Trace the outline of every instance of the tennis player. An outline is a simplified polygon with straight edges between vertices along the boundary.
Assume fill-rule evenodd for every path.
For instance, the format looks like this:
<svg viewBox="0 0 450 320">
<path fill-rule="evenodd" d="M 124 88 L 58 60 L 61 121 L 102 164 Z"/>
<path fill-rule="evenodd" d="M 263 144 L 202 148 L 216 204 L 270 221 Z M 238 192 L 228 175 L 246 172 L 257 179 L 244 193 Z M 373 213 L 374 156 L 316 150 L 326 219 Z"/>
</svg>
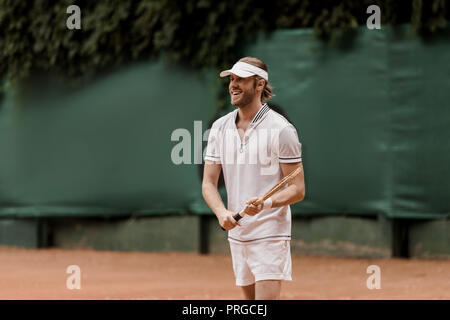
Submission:
<svg viewBox="0 0 450 320">
<path fill-rule="evenodd" d="M 241 286 L 246 299 L 279 299 L 282 280 L 291 280 L 291 259 L 290 250 L 291 228 L 291 213 L 289 205 L 304 200 L 305 190 L 303 171 L 286 187 L 258 206 L 253 203 L 292 171 L 302 165 L 301 147 L 296 130 L 284 117 L 269 108 L 266 101 L 274 95 L 268 80 L 268 69 L 262 61 L 253 57 L 244 57 L 233 65 L 232 69 L 220 72 L 221 77 L 229 76 L 229 92 L 232 105 L 238 108 L 214 122 L 210 131 L 205 156 L 205 163 L 202 187 L 202 193 L 206 202 L 217 217 L 221 227 L 229 231 L 228 236 L 237 286 Z M 217 187 L 221 169 L 223 171 L 228 201 L 228 209 L 224 206 Z M 243 210 L 246 215 L 237 222 L 232 216 Z"/>
</svg>

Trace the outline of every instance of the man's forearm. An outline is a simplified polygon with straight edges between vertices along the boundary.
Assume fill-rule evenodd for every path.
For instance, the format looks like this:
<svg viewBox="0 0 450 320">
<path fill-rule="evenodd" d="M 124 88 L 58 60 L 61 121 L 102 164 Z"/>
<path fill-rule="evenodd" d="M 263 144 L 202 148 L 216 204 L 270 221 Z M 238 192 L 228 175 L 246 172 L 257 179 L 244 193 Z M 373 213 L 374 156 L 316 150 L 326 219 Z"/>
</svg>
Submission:
<svg viewBox="0 0 450 320">
<path fill-rule="evenodd" d="M 293 185 L 290 185 L 286 188 L 272 196 L 272 207 L 280 207 L 293 204 L 297 202 L 302 201 L 304 197 L 304 188 L 300 187 L 295 184 L 291 184 Z"/>
<path fill-rule="evenodd" d="M 202 185 L 202 193 L 205 201 L 217 217 L 222 211 L 226 210 L 220 195 L 217 189 L 217 187 L 212 184 L 208 183 Z"/>
</svg>

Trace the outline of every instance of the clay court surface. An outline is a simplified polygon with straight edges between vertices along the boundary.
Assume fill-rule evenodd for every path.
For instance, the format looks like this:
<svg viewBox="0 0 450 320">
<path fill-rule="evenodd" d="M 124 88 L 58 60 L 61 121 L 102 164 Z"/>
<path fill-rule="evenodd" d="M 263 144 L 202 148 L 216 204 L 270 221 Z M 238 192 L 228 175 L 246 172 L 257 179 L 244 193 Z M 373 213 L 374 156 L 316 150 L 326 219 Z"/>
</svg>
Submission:
<svg viewBox="0 0 450 320">
<path fill-rule="evenodd" d="M 2 247 L 0 251 L 0 299 L 189 299 L 243 299 L 240 290 L 234 284 L 230 255 L 202 255 L 191 253 L 108 252 L 104 251 L 48 249 L 34 250 Z M 369 259 L 359 259 L 324 257 L 294 256 L 292 260 L 293 266 L 293 281 L 283 283 L 282 299 L 450 299 L 450 260 Z M 366 286 L 366 281 L 369 276 L 366 272 L 368 265 L 378 265 L 381 269 L 381 290 L 369 290 Z M 70 275 L 65 272 L 69 265 L 78 265 L 81 270 L 81 290 L 70 290 L 66 288 L 66 280 Z"/>
</svg>

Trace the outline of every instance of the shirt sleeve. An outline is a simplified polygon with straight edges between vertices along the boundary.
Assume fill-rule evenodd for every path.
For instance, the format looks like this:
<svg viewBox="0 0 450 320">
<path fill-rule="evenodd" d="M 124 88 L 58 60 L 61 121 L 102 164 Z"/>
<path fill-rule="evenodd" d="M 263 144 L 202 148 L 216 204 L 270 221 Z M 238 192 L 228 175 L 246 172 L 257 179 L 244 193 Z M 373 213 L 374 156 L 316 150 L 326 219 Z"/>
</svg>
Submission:
<svg viewBox="0 0 450 320">
<path fill-rule="evenodd" d="M 290 124 L 281 130 L 279 137 L 279 163 L 291 163 L 302 162 L 302 157 L 301 144 L 299 141 L 297 132 L 295 128 L 292 124 Z"/>
<path fill-rule="evenodd" d="M 212 161 L 217 163 L 221 163 L 219 132 L 218 128 L 217 128 L 214 123 L 209 133 L 207 146 L 204 159 L 206 161 Z"/>
</svg>

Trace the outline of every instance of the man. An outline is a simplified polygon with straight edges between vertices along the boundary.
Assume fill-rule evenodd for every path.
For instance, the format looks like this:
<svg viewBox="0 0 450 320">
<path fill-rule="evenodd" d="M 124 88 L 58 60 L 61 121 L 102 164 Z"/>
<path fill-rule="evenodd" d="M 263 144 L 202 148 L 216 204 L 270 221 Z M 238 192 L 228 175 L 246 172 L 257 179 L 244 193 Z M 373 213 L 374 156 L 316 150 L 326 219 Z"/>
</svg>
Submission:
<svg viewBox="0 0 450 320">
<path fill-rule="evenodd" d="M 301 147 L 295 128 L 282 116 L 269 108 L 265 102 L 273 96 L 271 87 L 268 81 L 268 68 L 261 60 L 251 57 L 246 57 L 239 60 L 232 69 L 221 72 L 220 77 L 229 76 L 229 91 L 231 103 L 238 108 L 214 122 L 210 132 L 206 152 L 202 191 L 205 201 L 218 218 L 219 223 L 223 229 L 229 230 L 228 236 L 237 286 L 241 286 L 246 299 L 279 299 L 282 280 L 291 280 L 291 258 L 290 254 L 291 214 L 289 205 L 303 200 L 305 193 L 303 172 L 296 176 L 289 185 L 258 206 L 253 203 L 285 176 L 302 165 L 301 154 Z M 221 170 L 223 170 L 228 199 L 228 210 L 224 205 L 217 189 L 217 184 Z M 242 210 L 247 214 L 238 223 L 232 216 Z"/>
</svg>

